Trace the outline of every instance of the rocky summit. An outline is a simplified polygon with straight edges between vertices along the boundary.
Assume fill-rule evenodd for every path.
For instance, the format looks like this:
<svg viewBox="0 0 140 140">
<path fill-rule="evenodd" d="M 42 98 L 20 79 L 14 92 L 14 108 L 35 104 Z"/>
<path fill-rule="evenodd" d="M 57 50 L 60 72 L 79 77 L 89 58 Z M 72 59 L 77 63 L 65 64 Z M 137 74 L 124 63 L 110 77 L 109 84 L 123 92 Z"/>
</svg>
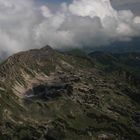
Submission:
<svg viewBox="0 0 140 140">
<path fill-rule="evenodd" d="M 45 48 L 30 50 L 25 52 L 21 52 L 10 57 L 0 64 L 0 140 L 139 140 L 140 138 L 140 70 L 140 53 L 135 53 L 115 54 L 109 53 L 95 52 L 88 54 L 83 53 L 79 51 L 61 52 L 54 50 L 49 46 L 43 47 Z"/>
</svg>

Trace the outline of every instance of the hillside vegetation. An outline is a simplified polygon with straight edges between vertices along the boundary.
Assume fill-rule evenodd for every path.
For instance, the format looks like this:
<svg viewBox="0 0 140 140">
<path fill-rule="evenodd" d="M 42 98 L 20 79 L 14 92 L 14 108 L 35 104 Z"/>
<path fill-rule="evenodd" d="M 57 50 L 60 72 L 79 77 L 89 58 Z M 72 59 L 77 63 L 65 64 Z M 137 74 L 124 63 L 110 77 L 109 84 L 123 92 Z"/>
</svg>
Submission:
<svg viewBox="0 0 140 140">
<path fill-rule="evenodd" d="M 21 52 L 10 57 L 0 65 L 0 139 L 3 140 L 139 140 L 140 136 L 140 89 L 139 85 L 140 75 L 140 53 L 113 54 L 108 54 L 100 52 L 95 52 L 88 55 L 78 51 L 74 52 L 66 53 L 59 52 L 48 46 L 41 49 L 32 50 L 25 52 Z"/>
</svg>

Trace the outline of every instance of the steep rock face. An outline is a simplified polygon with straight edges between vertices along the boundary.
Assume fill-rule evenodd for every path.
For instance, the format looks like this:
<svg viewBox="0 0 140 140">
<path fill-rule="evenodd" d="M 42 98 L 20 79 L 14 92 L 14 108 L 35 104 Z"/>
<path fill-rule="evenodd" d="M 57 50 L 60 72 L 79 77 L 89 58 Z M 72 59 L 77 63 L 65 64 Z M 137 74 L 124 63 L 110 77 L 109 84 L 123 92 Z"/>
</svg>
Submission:
<svg viewBox="0 0 140 140">
<path fill-rule="evenodd" d="M 20 80 L 24 80 L 24 74 L 26 74 L 33 77 L 37 72 L 42 72 L 42 69 L 40 69 L 44 66 L 48 66 L 50 64 L 51 67 L 54 63 L 54 66 L 56 61 L 55 51 L 54 51 L 48 47 L 45 47 L 45 48 L 38 50 L 31 50 L 26 52 L 22 52 L 14 55 L 10 57 L 1 65 L 0 69 L 0 73 L 1 81 L 5 83 L 9 86 L 13 86 L 15 83 L 16 82 L 21 82 L 21 84 L 24 84 L 24 81 L 17 81 Z M 49 74 L 49 69 L 50 67 L 48 68 L 48 72 Z"/>
<path fill-rule="evenodd" d="M 51 47 L 47 46 L 38 50 L 32 50 L 16 54 L 8 58 L 0 67 L 0 135 L 2 140 L 22 140 L 26 139 L 31 140 L 73 140 L 91 140 L 95 139 L 100 140 L 104 139 L 111 140 L 138 140 L 140 136 L 140 121 L 139 114 L 140 116 L 139 87 L 126 81 L 120 76 L 113 72 L 109 74 L 109 73 L 97 66 L 97 61 L 91 57 L 84 55 L 76 55 L 61 53 L 54 50 Z"/>
</svg>

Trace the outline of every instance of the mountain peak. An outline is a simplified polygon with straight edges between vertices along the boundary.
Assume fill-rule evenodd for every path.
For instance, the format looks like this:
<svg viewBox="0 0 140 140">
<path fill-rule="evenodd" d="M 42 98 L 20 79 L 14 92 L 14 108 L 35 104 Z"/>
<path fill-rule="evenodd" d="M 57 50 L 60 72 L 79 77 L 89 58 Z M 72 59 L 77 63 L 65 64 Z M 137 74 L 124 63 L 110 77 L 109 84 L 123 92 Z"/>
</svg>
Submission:
<svg viewBox="0 0 140 140">
<path fill-rule="evenodd" d="M 42 48 L 40 49 L 45 51 L 48 50 L 46 51 L 50 50 L 53 50 L 53 48 L 49 45 L 47 45 Z"/>
</svg>

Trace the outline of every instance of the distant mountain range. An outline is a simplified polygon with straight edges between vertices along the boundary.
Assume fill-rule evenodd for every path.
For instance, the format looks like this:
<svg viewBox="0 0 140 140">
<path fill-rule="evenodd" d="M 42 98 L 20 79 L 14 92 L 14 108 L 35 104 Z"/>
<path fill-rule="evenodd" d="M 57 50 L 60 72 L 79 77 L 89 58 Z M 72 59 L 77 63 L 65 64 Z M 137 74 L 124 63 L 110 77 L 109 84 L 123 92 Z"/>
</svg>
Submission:
<svg viewBox="0 0 140 140">
<path fill-rule="evenodd" d="M 121 42 L 114 42 L 109 45 L 106 46 L 96 47 L 93 48 L 92 51 L 98 51 L 109 52 L 118 53 L 133 52 L 140 52 L 140 38 L 134 38 L 130 41 L 123 42 L 125 41 Z"/>
<path fill-rule="evenodd" d="M 140 53 L 118 53 L 100 52 L 98 51 L 87 54 L 79 50 L 75 50 L 68 52 L 59 52 L 53 49 L 49 45 L 41 49 L 36 49 L 18 53 L 10 57 L 0 64 L 0 140 L 139 140 L 140 136 L 140 70 Z"/>
</svg>

